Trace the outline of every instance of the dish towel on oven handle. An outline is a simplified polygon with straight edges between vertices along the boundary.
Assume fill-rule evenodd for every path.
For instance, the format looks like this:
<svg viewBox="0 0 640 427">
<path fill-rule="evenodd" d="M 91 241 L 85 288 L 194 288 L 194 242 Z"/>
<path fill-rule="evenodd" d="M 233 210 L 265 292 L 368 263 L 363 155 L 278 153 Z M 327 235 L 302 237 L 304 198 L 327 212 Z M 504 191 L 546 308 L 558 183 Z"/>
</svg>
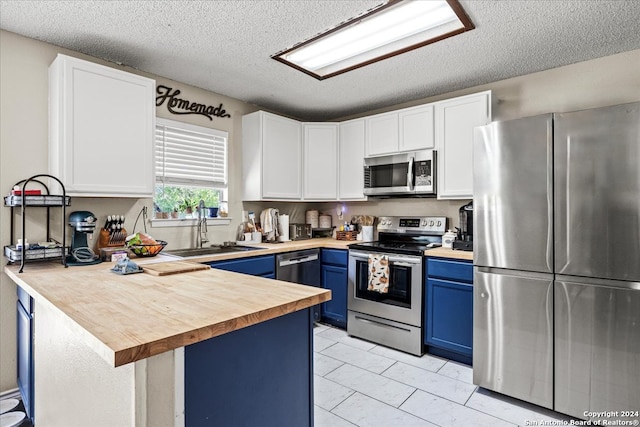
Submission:
<svg viewBox="0 0 640 427">
<path fill-rule="evenodd" d="M 369 270 L 368 290 L 385 294 L 388 293 L 389 279 L 389 260 L 387 255 L 369 254 L 368 262 Z"/>
</svg>

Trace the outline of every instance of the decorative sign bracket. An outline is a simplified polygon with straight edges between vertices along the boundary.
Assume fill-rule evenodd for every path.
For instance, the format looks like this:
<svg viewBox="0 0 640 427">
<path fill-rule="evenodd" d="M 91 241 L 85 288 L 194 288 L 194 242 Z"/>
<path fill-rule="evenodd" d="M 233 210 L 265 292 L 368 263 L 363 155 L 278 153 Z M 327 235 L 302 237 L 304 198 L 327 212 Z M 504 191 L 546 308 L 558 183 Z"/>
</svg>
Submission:
<svg viewBox="0 0 640 427">
<path fill-rule="evenodd" d="M 200 104 L 184 99 L 176 98 L 182 92 L 178 89 L 174 89 L 163 85 L 158 85 L 156 91 L 158 95 L 156 98 L 156 106 L 161 106 L 166 102 L 167 109 L 170 113 L 178 115 L 193 114 L 197 114 L 202 115 L 208 118 L 212 121 L 214 117 L 227 118 L 231 117 L 223 107 L 222 103 L 217 107 Z"/>
</svg>

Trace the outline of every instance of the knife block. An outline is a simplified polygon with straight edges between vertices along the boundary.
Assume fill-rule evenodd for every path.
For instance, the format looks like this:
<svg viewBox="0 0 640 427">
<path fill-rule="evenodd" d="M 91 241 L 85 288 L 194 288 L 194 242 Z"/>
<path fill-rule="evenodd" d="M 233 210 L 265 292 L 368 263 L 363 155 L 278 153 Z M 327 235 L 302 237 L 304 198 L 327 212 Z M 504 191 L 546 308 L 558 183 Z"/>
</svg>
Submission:
<svg viewBox="0 0 640 427">
<path fill-rule="evenodd" d="M 122 247 L 125 245 L 125 241 L 127 234 L 127 230 L 123 228 L 119 230 L 111 232 L 109 230 L 103 229 L 100 230 L 98 242 L 98 248 L 113 247 Z"/>
</svg>

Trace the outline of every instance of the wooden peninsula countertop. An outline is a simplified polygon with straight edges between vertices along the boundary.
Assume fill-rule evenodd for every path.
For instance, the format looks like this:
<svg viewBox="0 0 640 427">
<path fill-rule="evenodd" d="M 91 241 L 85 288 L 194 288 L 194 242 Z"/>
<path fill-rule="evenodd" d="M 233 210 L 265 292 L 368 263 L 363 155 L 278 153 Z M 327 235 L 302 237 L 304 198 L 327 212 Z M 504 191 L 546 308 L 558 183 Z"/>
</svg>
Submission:
<svg viewBox="0 0 640 427">
<path fill-rule="evenodd" d="M 146 273 L 125 275 L 119 275 L 109 271 L 114 263 L 103 263 L 98 265 L 66 268 L 59 264 L 29 264 L 18 274 L 19 266 L 6 266 L 5 271 L 12 280 L 24 289 L 39 303 L 46 304 L 61 313 L 60 319 L 75 332 L 82 335 L 86 343 L 111 365 L 116 367 L 256 324 L 330 300 L 329 290 L 213 269 L 165 276 L 154 276 Z"/>
<path fill-rule="evenodd" d="M 58 263 L 29 263 L 22 273 L 18 273 L 19 266 L 5 266 L 6 274 L 40 303 L 48 305 L 58 311 L 66 325 L 83 336 L 87 344 L 113 366 L 119 366 L 214 337 L 318 304 L 332 299 L 329 290 L 214 269 L 163 276 L 145 274 L 118 275 L 110 271 L 113 263 L 64 268 Z M 261 243 L 249 245 L 262 249 L 249 251 L 183 258 L 190 261 L 203 262 L 243 258 L 316 248 L 347 249 L 354 241 L 340 241 L 329 238 L 322 238 L 276 244 Z M 473 260 L 473 253 L 438 248 L 426 251 L 424 255 Z M 161 255 L 153 258 L 133 258 L 140 265 L 153 262 L 174 261 L 181 258 Z"/>
</svg>

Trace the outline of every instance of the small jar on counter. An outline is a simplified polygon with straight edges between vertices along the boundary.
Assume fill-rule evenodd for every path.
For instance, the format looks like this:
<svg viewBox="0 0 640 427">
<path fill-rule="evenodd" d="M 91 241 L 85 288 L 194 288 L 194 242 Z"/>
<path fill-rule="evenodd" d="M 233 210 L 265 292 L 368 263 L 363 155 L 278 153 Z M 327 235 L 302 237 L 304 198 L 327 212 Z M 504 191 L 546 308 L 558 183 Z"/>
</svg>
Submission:
<svg viewBox="0 0 640 427">
<path fill-rule="evenodd" d="M 218 216 L 221 217 L 227 217 L 228 215 L 228 203 L 226 202 L 220 202 L 219 205 L 218 212 Z"/>
</svg>

